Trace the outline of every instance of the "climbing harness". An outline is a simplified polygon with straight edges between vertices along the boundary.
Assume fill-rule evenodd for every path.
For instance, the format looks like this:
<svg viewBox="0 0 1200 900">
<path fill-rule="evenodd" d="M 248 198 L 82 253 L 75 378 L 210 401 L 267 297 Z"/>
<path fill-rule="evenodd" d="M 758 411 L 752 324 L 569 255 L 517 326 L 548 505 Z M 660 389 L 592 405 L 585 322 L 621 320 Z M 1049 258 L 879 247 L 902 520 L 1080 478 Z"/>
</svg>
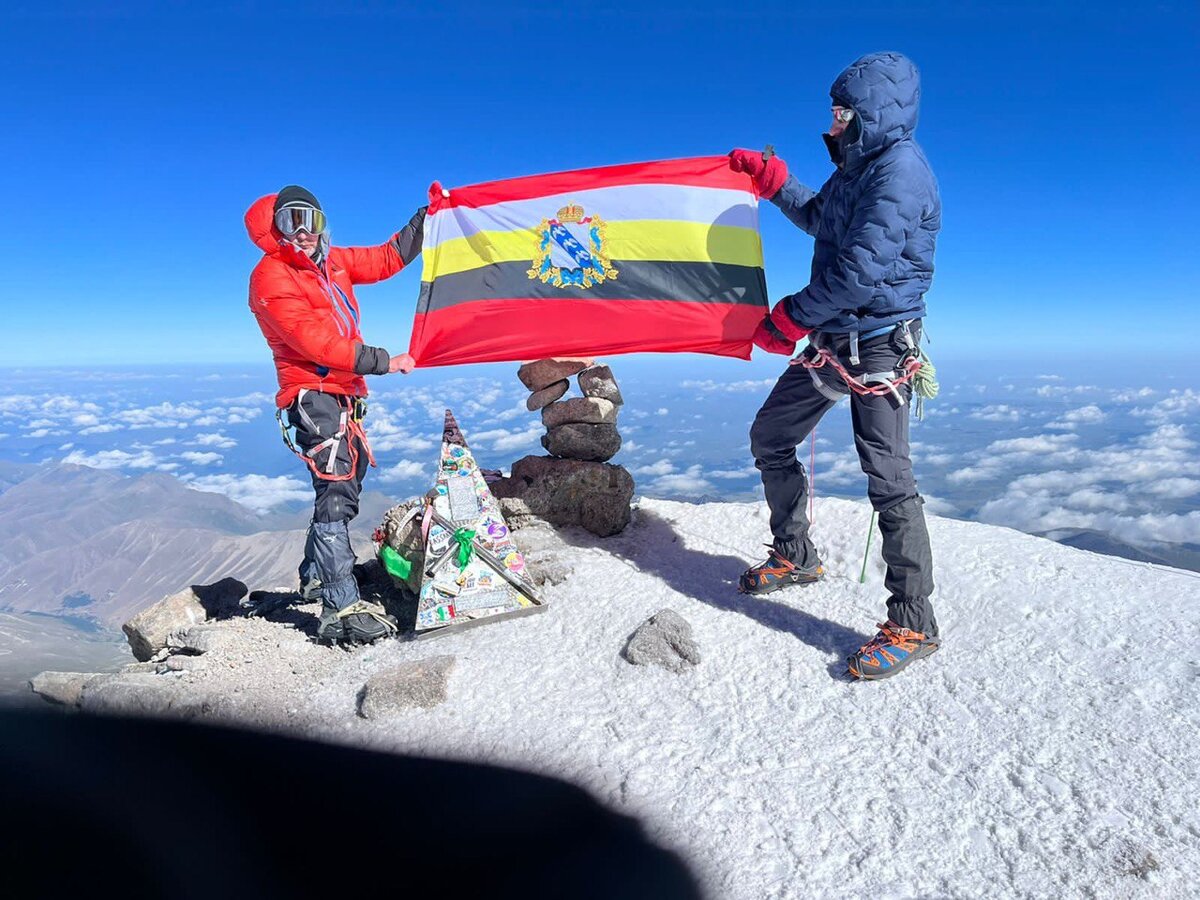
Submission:
<svg viewBox="0 0 1200 900">
<path fill-rule="evenodd" d="M 354 479 L 358 466 L 359 453 L 358 446 L 360 442 L 367 455 L 370 466 L 375 467 L 376 463 L 362 423 L 366 413 L 367 404 L 363 398 L 330 393 L 335 398 L 341 408 L 337 432 L 307 451 L 299 450 L 292 439 L 289 429 L 295 425 L 289 419 L 285 424 L 284 409 L 277 409 L 276 416 L 285 444 L 294 453 L 305 462 L 315 477 L 326 481 L 339 482 Z M 297 395 L 296 408 L 305 425 L 315 434 L 321 435 L 320 429 L 303 408 L 303 397 L 312 392 L 308 389 L 301 389 Z M 343 440 L 347 441 L 350 460 L 349 471 L 343 474 L 336 474 L 335 467 L 339 448 Z M 315 457 L 327 448 L 330 454 L 323 468 L 318 466 Z"/>
<path fill-rule="evenodd" d="M 899 406 L 907 402 L 898 388 L 911 381 L 917 397 L 915 408 L 918 420 L 923 417 L 923 401 L 937 396 L 938 390 L 934 369 L 928 356 L 913 339 L 909 322 L 901 322 L 899 327 L 908 348 L 893 370 L 865 373 L 859 376 L 852 375 L 830 349 L 811 342 L 800 357 L 792 362 L 807 369 L 816 389 L 831 401 L 838 402 L 846 395 L 824 383 L 815 371 L 828 365 L 840 376 L 850 391 L 860 396 L 880 396 L 891 393 Z M 894 328 L 888 327 L 860 336 L 857 331 L 850 334 L 849 358 L 851 365 L 859 365 L 859 340 L 887 333 Z"/>
</svg>

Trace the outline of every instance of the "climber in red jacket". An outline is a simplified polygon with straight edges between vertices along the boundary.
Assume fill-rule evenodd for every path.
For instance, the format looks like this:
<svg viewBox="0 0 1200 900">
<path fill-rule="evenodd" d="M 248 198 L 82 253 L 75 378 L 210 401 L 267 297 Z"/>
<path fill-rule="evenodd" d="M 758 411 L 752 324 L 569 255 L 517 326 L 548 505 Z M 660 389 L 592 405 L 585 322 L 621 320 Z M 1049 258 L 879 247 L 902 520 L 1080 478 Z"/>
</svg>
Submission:
<svg viewBox="0 0 1200 900">
<path fill-rule="evenodd" d="M 385 244 L 371 247 L 330 247 L 326 218 L 318 199 L 305 188 L 292 185 L 252 203 L 244 219 L 250 237 L 265 253 L 250 275 L 249 304 L 273 354 L 280 388 L 275 398 L 281 422 L 296 427 L 295 451 L 308 465 L 316 496 L 299 577 L 304 598 L 323 602 L 318 638 L 326 642 L 369 642 L 394 632 L 397 626 L 381 607 L 361 600 L 353 573 L 355 560 L 347 525 L 357 514 L 363 478 L 373 459 L 362 424 L 367 390 L 363 375 L 413 371 L 414 361 L 408 353 L 390 357 L 386 350 L 363 343 L 353 285 L 377 282 L 397 273 L 420 253 L 425 207 Z"/>
</svg>

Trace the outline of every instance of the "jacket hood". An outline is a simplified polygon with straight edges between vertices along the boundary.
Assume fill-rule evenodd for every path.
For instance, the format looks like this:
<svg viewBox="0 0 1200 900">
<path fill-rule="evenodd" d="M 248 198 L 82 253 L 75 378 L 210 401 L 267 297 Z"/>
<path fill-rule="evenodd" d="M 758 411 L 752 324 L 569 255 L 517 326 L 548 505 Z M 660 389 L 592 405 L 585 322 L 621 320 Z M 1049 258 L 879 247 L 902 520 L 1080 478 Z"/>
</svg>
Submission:
<svg viewBox="0 0 1200 900">
<path fill-rule="evenodd" d="M 250 206 L 245 215 L 244 220 L 249 237 L 260 249 L 267 253 L 273 253 L 278 251 L 282 236 L 275 227 L 273 209 L 277 194 L 273 193 L 258 199 Z"/>
<path fill-rule="evenodd" d="M 267 254 L 275 256 L 294 266 L 305 268 L 316 268 L 317 264 L 292 243 L 286 240 L 274 225 L 274 204 L 278 194 L 269 194 L 258 199 L 249 207 L 243 219 L 250 239 Z M 327 258 L 329 248 L 328 239 L 326 235 L 322 240 L 322 250 L 320 259 Z"/>
<path fill-rule="evenodd" d="M 898 141 L 911 137 L 917 126 L 919 112 L 920 90 L 919 74 L 914 64 L 905 55 L 895 52 L 884 52 L 866 55 L 847 67 L 836 79 L 830 89 L 830 95 L 835 104 L 853 108 L 860 122 L 861 130 L 858 140 L 845 148 L 845 166 L 851 169 L 862 161 L 871 159 Z"/>
</svg>

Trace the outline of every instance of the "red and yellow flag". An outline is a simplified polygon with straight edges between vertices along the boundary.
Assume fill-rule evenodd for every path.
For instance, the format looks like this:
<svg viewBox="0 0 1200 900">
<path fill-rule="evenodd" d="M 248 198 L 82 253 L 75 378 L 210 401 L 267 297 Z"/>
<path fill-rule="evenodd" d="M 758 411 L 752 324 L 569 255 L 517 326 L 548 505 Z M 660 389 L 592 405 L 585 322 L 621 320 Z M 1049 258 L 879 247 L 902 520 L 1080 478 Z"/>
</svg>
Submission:
<svg viewBox="0 0 1200 900">
<path fill-rule="evenodd" d="M 435 184 L 424 228 L 423 276 L 409 351 L 420 367 L 565 356 L 602 356 L 634 352 L 696 352 L 750 358 L 752 333 L 768 309 L 758 219 L 758 198 L 749 176 L 731 171 L 726 156 L 621 165 L 497 181 L 452 189 L 445 198 Z"/>
</svg>

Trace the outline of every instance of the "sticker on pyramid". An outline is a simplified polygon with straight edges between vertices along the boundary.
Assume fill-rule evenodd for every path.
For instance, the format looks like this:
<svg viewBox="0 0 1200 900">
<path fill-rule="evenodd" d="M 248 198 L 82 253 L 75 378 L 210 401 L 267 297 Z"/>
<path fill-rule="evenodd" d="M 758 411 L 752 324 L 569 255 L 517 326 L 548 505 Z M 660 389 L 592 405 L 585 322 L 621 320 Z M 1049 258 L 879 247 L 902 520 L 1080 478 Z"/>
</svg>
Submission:
<svg viewBox="0 0 1200 900">
<path fill-rule="evenodd" d="M 503 514 L 473 456 L 451 410 L 446 410 L 444 431 L 436 483 L 424 508 L 422 526 L 425 548 L 415 629 L 418 634 L 541 611 L 545 607 L 525 573 L 525 561 L 512 539 Z"/>
</svg>

